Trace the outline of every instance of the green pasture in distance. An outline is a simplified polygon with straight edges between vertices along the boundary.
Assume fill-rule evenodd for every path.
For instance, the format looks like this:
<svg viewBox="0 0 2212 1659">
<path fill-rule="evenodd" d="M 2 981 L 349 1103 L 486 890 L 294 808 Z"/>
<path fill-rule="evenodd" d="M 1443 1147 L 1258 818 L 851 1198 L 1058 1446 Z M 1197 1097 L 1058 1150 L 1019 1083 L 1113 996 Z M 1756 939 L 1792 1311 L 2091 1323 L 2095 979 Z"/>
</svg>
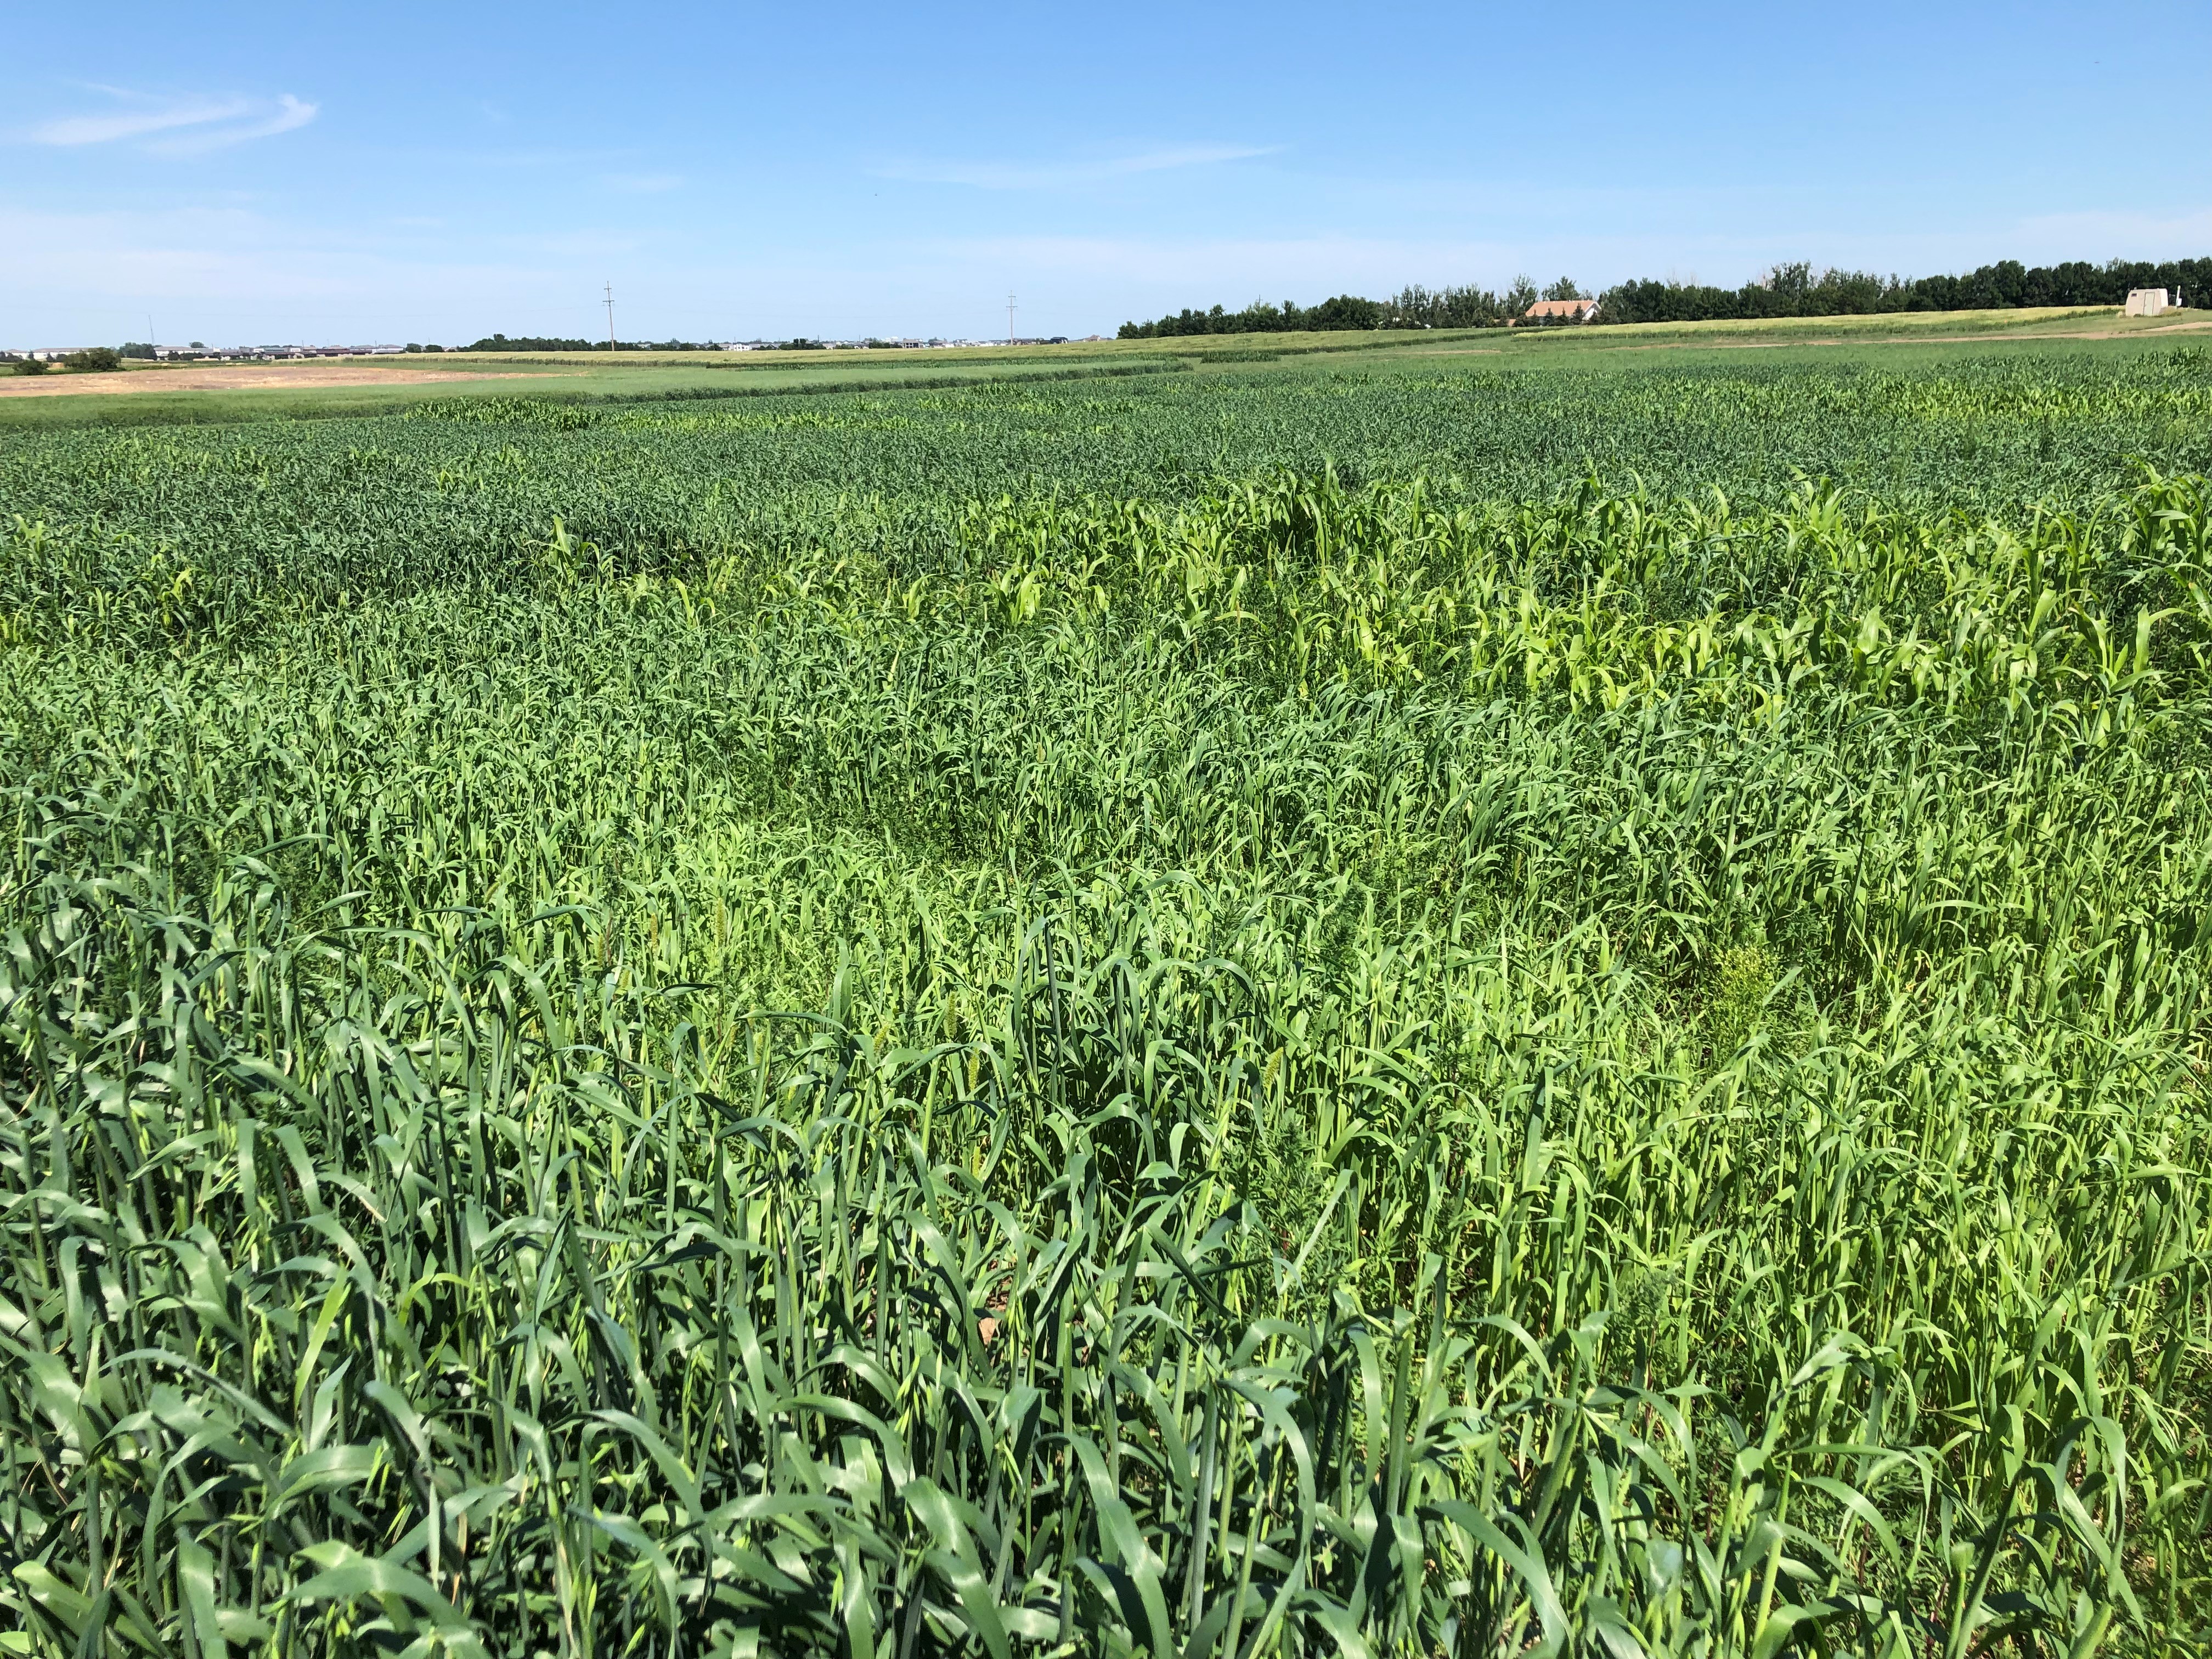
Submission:
<svg viewBox="0 0 2212 1659">
<path fill-rule="evenodd" d="M 1517 365 L 1555 362 L 1632 368 L 1644 356 L 1673 358 L 1741 351 L 1887 363 L 2009 349 L 2082 349 L 2188 338 L 2197 325 L 2169 319 L 2124 319 L 2111 309 L 2050 309 L 1607 327 L 1206 336 L 958 349 L 673 353 L 447 354 L 399 359 L 343 360 L 349 368 L 483 370 L 499 379 L 426 384 L 0 398 L 0 432 L 56 426 L 223 423 L 240 421 L 377 415 L 440 398 L 514 395 L 517 376 L 532 378 L 532 395 L 579 400 L 810 391 L 916 388 L 980 380 L 1152 372 L 1164 366 L 1247 374 L 1270 366 L 1409 367 L 1442 358 Z"/>
<path fill-rule="evenodd" d="M 1407 341 L 1396 337 L 1390 349 L 1360 350 L 1347 360 L 1363 365 L 1460 358 L 1520 365 L 1538 362 L 1632 368 L 1650 358 L 1680 363 L 1749 356 L 1781 361 L 1898 367 L 2030 350 L 2045 355 L 2165 348 L 2212 342 L 2211 324 L 2185 319 L 2123 319 L 2112 308 L 1897 314 L 1831 318 L 1465 331 Z"/>
<path fill-rule="evenodd" d="M 1908 497 L 2018 517 L 2045 500 L 2084 498 L 2125 482 L 2137 461 L 2172 471 L 2212 467 L 2201 347 L 2165 341 L 2059 341 L 1999 347 L 1923 345 L 1866 351 L 1566 352 L 1538 346 L 1516 359 L 1400 349 L 1223 364 L 1194 372 L 1154 370 L 1066 380 L 1052 364 L 1011 364 L 963 385 L 811 392 L 806 383 L 731 378 L 761 395 L 696 397 L 678 370 L 605 370 L 603 398 L 551 397 L 551 380 L 495 380 L 464 397 L 443 382 L 406 417 L 246 422 L 171 438 L 19 434 L 11 483 L 18 509 L 127 518 L 154 457 L 182 480 L 244 452 L 279 460 L 303 527 L 343 500 L 347 524 L 398 532 L 422 515 L 483 519 L 478 535 L 541 536 L 554 515 L 576 526 L 666 523 L 710 487 L 724 499 L 763 503 L 848 491 L 904 501 L 1094 494 L 1163 503 L 1283 468 L 1358 478 L 1424 477 L 1471 498 L 1546 499 L 1589 477 L 1668 497 L 1722 489 L 1731 499 L 1774 501 L 1802 478 L 1827 478 L 1894 502 Z M 186 536 L 203 514 L 230 514 L 226 488 L 188 492 L 157 477 L 154 494 Z M 486 447 L 515 452 L 518 468 L 456 492 L 452 472 Z M 373 490 L 333 475 L 361 447 L 392 456 Z"/>
<path fill-rule="evenodd" d="M 1366 351 L 1443 343 L 1483 343 L 1502 351 L 1553 349 L 1574 342 L 1600 350 L 1679 341 L 1759 342 L 1819 337 L 1869 343 L 1925 340 L 1938 337 L 2041 338 L 2068 332 L 2108 334 L 2169 331 L 2190 326 L 2187 313 L 2160 319 L 2124 319 L 2115 307 L 2045 307 L 1632 325 L 1201 335 L 1127 340 L 1078 341 L 1041 346 L 989 345 L 953 349 L 717 353 L 623 354 L 623 358 L 678 367 L 706 363 L 739 373 L 843 360 L 915 359 L 963 362 L 1060 361 L 1142 356 L 1163 351 L 1226 362 L 1268 353 L 1285 357 L 1344 351 Z M 605 362 L 604 353 L 530 354 L 528 361 L 570 366 Z M 500 354 L 462 354 L 458 361 L 486 363 L 501 361 Z"/>
<path fill-rule="evenodd" d="M 1348 351 L 1009 354 L 952 386 L 818 390 L 838 368 L 615 366 L 321 418 L 10 430 L 0 447 L 0 1654 L 878 1659 L 1637 1659 L 2198 1656 L 2212 1638 L 2212 350 L 2188 335 L 2077 339 L 2043 336 L 1762 347 L 1623 350 L 1619 332 L 1342 342 Z"/>
</svg>

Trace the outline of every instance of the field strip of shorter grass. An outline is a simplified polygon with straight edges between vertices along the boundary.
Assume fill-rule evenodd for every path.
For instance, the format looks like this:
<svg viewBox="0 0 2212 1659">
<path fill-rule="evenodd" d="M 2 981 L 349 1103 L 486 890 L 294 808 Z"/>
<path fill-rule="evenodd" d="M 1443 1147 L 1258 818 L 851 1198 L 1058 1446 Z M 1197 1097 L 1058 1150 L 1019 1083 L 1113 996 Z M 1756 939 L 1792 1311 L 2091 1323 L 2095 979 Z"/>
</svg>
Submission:
<svg viewBox="0 0 2212 1659">
<path fill-rule="evenodd" d="M 582 378 L 571 373 L 455 376 L 452 380 L 401 383 L 389 398 L 312 402 L 318 388 L 305 386 L 219 389 L 106 394 L 123 401 L 94 404 L 91 398 L 59 403 L 40 398 L 0 407 L 0 428 L 233 424 L 273 419 L 364 418 L 401 413 L 438 395 L 470 397 L 472 381 L 505 379 L 533 380 Z M 1127 362 L 1014 372 L 890 377 L 852 377 L 765 386 L 691 385 L 598 392 L 578 387 L 532 389 L 531 395 L 549 402 L 609 404 L 898 391 L 947 390 L 994 384 L 1041 383 L 1184 373 L 1191 365 L 1188 358 L 1164 356 Z M 381 386 L 349 386 L 327 388 L 332 393 L 380 392 Z"/>
</svg>

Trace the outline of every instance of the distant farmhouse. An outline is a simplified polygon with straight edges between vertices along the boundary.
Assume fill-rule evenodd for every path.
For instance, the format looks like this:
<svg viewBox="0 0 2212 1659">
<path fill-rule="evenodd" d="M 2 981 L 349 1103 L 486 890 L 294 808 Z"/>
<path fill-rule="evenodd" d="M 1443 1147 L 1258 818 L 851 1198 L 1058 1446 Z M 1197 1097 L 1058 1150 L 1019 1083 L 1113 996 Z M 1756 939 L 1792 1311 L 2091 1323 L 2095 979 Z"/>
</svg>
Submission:
<svg viewBox="0 0 2212 1659">
<path fill-rule="evenodd" d="M 1562 300 L 1540 300 L 1529 306 L 1522 314 L 1522 320 L 1541 322 L 1565 321 L 1588 322 L 1595 315 L 1599 308 L 1597 301 L 1589 297 Z"/>
</svg>

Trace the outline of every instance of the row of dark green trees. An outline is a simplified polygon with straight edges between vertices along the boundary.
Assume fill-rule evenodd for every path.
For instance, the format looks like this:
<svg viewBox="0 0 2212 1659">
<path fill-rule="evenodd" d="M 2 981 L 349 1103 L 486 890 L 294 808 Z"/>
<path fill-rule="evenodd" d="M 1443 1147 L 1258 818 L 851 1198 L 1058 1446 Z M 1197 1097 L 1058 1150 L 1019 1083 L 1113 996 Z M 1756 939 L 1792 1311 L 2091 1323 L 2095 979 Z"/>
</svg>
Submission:
<svg viewBox="0 0 2212 1659">
<path fill-rule="evenodd" d="M 1462 328 L 1504 325 L 1521 315 L 1540 298 L 1582 298 L 1582 291 L 1571 278 L 1564 277 L 1542 289 L 1523 275 L 1501 294 L 1471 284 L 1431 289 L 1418 284 L 1407 287 L 1393 300 L 1379 301 L 1344 294 L 1309 307 L 1289 301 L 1279 306 L 1260 299 L 1233 313 L 1218 304 L 1206 312 L 1189 309 L 1146 323 L 1127 322 L 1118 331 L 1119 338 L 1144 338 L 1232 333 L 1437 327 Z"/>
<path fill-rule="evenodd" d="M 1736 289 L 1656 279 L 1627 281 L 1603 292 L 1596 320 L 1608 324 L 2121 304 L 2131 289 L 2162 287 L 2191 295 L 2212 295 L 2212 258 L 2160 262 L 2113 260 L 2100 265 L 2082 260 L 2034 268 L 2010 259 L 1984 265 L 1966 275 L 1909 278 L 1838 270 L 1816 270 L 1808 261 L 1784 264 Z M 1139 338 L 1249 332 L 1500 326 L 1518 319 L 1537 299 L 1580 298 L 1583 291 L 1565 277 L 1540 290 L 1523 276 L 1501 294 L 1474 286 L 1407 287 L 1394 299 L 1380 301 L 1345 294 L 1310 307 L 1256 301 L 1239 311 L 1188 309 L 1150 322 L 1122 324 L 1119 337 Z"/>
<path fill-rule="evenodd" d="M 2014 260 L 1998 261 L 1963 276 L 1942 275 L 1911 279 L 1833 270 L 1817 272 L 1806 262 L 1787 264 L 1736 289 L 1652 280 L 1627 282 L 1605 291 L 1599 319 L 1607 322 L 1674 321 L 2027 307 L 2121 305 L 2131 289 L 2163 288 L 2199 296 L 2212 289 L 2212 258 L 2158 262 L 2113 260 L 2101 265 L 2081 260 L 2033 268 Z"/>
<path fill-rule="evenodd" d="M 95 347 L 72 352 L 57 361 L 59 367 L 70 372 L 108 372 L 121 368 L 124 354 L 107 347 Z M 54 362 L 39 359 L 29 355 L 0 352 L 0 372 L 22 375 L 44 374 L 58 364 Z"/>
</svg>

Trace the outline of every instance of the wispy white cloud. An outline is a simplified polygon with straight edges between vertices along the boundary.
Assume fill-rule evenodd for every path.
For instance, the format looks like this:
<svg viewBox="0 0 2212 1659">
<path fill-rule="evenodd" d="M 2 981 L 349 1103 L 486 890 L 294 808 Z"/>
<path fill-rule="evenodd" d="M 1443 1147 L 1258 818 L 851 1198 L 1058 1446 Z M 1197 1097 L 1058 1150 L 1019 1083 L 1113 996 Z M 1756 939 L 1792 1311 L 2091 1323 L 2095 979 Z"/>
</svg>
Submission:
<svg viewBox="0 0 2212 1659">
<path fill-rule="evenodd" d="M 286 94 L 280 96 L 276 111 L 241 125 L 216 127 L 156 141 L 147 147 L 150 152 L 162 155 L 180 156 L 196 155 L 296 130 L 316 118 L 320 106 Z"/>
<path fill-rule="evenodd" d="M 1033 163 L 909 160 L 892 162 L 875 169 L 878 176 L 915 182 L 961 185 L 986 189 L 1019 190 L 1051 189 L 1155 172 L 1246 160 L 1273 153 L 1281 147 L 1236 144 L 1195 144 L 1162 148 L 1120 156 Z"/>
<path fill-rule="evenodd" d="M 246 100 L 234 99 L 222 100 L 191 100 L 164 105 L 120 110 L 108 113 L 63 118 L 33 127 L 29 135 L 33 142 L 46 145 L 72 147 L 110 143 L 203 124 L 228 120 L 251 112 L 254 106 Z"/>
<path fill-rule="evenodd" d="M 319 106 L 285 93 L 275 100 L 197 96 L 162 99 L 115 88 L 94 87 L 122 106 L 107 112 L 55 118 L 31 128 L 27 136 L 34 143 L 59 147 L 81 147 L 143 140 L 147 153 L 167 156 L 193 155 L 298 129 L 316 118 Z"/>
</svg>

